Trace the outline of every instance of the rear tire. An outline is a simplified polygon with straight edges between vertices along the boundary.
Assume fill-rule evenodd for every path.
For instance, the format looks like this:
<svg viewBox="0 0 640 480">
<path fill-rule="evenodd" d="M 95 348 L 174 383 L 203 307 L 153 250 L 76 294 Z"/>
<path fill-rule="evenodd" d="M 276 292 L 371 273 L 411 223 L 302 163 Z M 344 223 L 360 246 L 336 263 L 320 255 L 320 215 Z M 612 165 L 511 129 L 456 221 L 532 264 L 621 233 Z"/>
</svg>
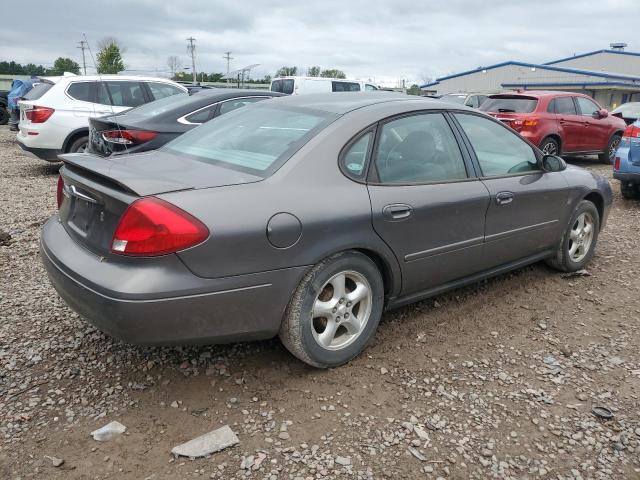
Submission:
<svg viewBox="0 0 640 480">
<path fill-rule="evenodd" d="M 617 149 L 622 137 L 618 134 L 614 134 L 608 142 L 606 150 L 602 153 L 598 155 L 600 163 L 609 165 L 613 163 Z"/>
<path fill-rule="evenodd" d="M 620 182 L 620 187 L 621 195 L 626 199 L 636 199 L 640 197 L 639 186 L 636 184 L 628 184 L 624 182 Z"/>
<path fill-rule="evenodd" d="M 555 155 L 560 155 L 560 149 L 559 142 L 555 139 L 551 137 L 546 137 L 541 143 L 539 148 L 544 154 Z"/>
<path fill-rule="evenodd" d="M 70 146 L 67 153 L 84 153 L 86 150 L 88 146 L 88 136 L 84 136 L 77 138 Z"/>
<path fill-rule="evenodd" d="M 5 125 L 8 123 L 10 116 L 8 110 L 2 105 L 0 105 L 0 125 Z"/>
<path fill-rule="evenodd" d="M 548 265 L 558 270 L 565 272 L 574 272 L 583 269 L 593 257 L 596 248 L 598 236 L 600 228 L 600 219 L 598 211 L 595 205 L 591 202 L 586 200 L 582 200 L 575 209 L 573 213 L 556 252 L 553 257 L 547 260 Z M 579 226 L 582 222 L 583 227 Z"/>
<path fill-rule="evenodd" d="M 380 272 L 374 262 L 366 256 L 356 251 L 345 251 L 327 258 L 312 268 L 304 277 L 294 293 L 286 310 L 279 334 L 281 341 L 290 352 L 305 363 L 320 368 L 337 367 L 347 362 L 359 354 L 366 346 L 375 333 L 382 314 L 384 299 L 384 286 Z"/>
</svg>

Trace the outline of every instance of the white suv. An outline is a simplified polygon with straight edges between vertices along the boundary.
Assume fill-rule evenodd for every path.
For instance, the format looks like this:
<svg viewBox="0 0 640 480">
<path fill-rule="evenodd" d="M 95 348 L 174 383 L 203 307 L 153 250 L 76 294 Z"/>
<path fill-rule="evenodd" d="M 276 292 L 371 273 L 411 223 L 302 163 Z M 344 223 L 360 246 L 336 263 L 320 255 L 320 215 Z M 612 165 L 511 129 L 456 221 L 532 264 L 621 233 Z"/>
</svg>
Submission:
<svg viewBox="0 0 640 480">
<path fill-rule="evenodd" d="M 83 76 L 66 74 L 60 77 L 44 77 L 28 92 L 19 103 L 20 113 L 19 131 L 16 137 L 20 147 L 42 159 L 50 161 L 58 161 L 57 155 L 63 153 L 83 152 L 88 142 L 89 118 L 118 113 L 149 102 L 172 95 L 187 92 L 185 87 L 166 79 L 117 75 Z"/>
</svg>

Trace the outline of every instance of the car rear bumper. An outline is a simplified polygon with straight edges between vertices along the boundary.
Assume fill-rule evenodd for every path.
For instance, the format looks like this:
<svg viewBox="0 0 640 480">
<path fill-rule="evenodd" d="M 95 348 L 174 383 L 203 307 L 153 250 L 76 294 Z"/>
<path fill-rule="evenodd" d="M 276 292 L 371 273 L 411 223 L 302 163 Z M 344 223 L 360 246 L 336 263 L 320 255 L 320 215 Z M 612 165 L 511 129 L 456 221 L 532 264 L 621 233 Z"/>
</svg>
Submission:
<svg viewBox="0 0 640 480">
<path fill-rule="evenodd" d="M 170 344 L 221 343 L 234 341 L 271 338 L 278 332 L 286 306 L 306 267 L 299 267 L 256 274 L 213 279 L 205 279 L 193 275 L 175 254 L 152 259 L 104 258 L 90 252 L 72 240 L 58 220 L 57 215 L 44 224 L 41 241 L 41 255 L 51 283 L 63 299 L 76 311 L 99 329 L 114 337 L 130 343 L 143 344 Z"/>
<path fill-rule="evenodd" d="M 58 155 L 62 153 L 62 151 L 58 149 L 39 148 L 35 147 L 28 146 L 24 144 L 18 139 L 18 145 L 22 150 L 32 154 L 41 159 L 51 162 L 59 162 Z"/>
<path fill-rule="evenodd" d="M 613 176 L 614 178 L 623 182 L 633 183 L 638 184 L 640 184 L 640 173 L 638 173 L 618 172 L 614 171 Z"/>
</svg>

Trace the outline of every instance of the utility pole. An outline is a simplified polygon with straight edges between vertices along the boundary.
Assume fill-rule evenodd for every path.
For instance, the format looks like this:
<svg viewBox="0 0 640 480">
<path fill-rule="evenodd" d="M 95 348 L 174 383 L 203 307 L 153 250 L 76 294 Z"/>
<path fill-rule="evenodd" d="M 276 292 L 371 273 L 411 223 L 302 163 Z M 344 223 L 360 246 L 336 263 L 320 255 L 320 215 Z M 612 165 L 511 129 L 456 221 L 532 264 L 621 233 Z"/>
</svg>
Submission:
<svg viewBox="0 0 640 480">
<path fill-rule="evenodd" d="M 84 75 L 87 75 L 86 68 L 85 51 L 88 47 L 86 41 L 82 40 L 81 40 L 78 47 L 75 47 L 81 49 L 82 53 L 82 58 Z"/>
<path fill-rule="evenodd" d="M 196 38 L 190 37 L 186 39 L 189 42 L 187 47 L 187 51 L 191 56 L 192 62 L 193 84 L 195 85 L 197 82 L 197 73 L 195 63 L 195 48 L 196 50 L 195 42 Z"/>
<path fill-rule="evenodd" d="M 232 60 L 234 58 L 230 56 L 232 52 L 229 51 L 224 53 L 226 54 L 221 58 L 226 59 L 227 63 L 227 68 L 226 72 L 227 76 L 228 76 L 230 69 L 230 60 Z M 231 79 L 227 78 L 227 84 L 231 81 L 229 80 Z"/>
</svg>

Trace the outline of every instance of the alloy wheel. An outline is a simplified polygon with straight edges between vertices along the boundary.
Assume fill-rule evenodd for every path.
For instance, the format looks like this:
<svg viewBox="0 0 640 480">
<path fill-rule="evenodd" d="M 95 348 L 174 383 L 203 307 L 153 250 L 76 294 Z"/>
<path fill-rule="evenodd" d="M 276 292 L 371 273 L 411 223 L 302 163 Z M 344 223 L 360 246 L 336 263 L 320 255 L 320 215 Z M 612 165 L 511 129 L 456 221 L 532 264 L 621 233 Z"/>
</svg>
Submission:
<svg viewBox="0 0 640 480">
<path fill-rule="evenodd" d="M 610 161 L 613 161 L 619 144 L 621 139 L 620 138 L 620 137 L 615 136 L 612 140 L 610 145 L 609 152 L 608 151 Z"/>
<path fill-rule="evenodd" d="M 327 350 L 339 350 L 349 345 L 357 339 L 365 328 L 371 314 L 372 306 L 372 289 L 366 278 L 360 273 L 353 271 L 344 271 L 336 274 L 324 284 L 314 302 L 312 312 L 312 334 L 318 345 Z"/>
<path fill-rule="evenodd" d="M 544 146 L 543 144 L 542 152 L 547 155 L 556 155 L 557 153 L 557 147 L 555 143 L 553 142 L 547 142 Z"/>
<path fill-rule="evenodd" d="M 577 217 L 570 232 L 568 251 L 570 259 L 574 262 L 577 263 L 581 262 L 587 255 L 590 249 L 594 236 L 594 221 L 592 217 L 588 212 L 584 212 Z"/>
</svg>

